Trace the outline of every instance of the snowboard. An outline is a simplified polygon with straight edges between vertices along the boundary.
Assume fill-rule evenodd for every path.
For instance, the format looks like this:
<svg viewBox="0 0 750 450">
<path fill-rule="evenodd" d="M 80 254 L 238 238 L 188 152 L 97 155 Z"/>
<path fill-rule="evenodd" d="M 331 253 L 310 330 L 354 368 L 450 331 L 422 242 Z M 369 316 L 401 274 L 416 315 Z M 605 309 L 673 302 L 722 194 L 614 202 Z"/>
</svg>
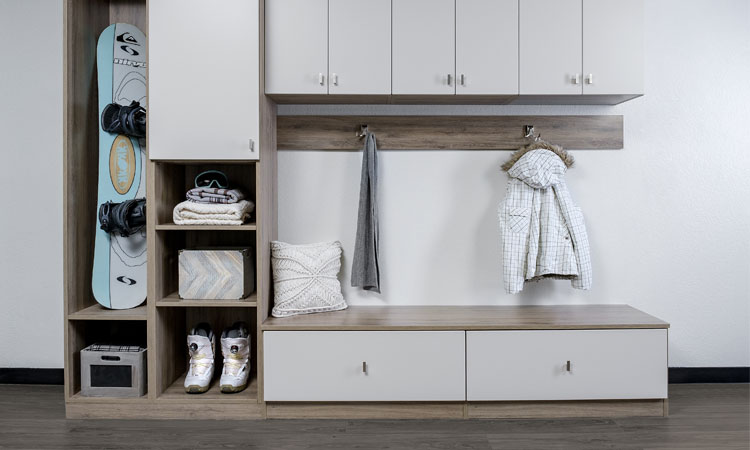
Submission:
<svg viewBox="0 0 750 450">
<path fill-rule="evenodd" d="M 146 197 L 145 161 L 146 157 L 145 140 L 120 134 L 112 134 L 102 130 L 100 117 L 103 110 L 110 102 L 128 106 L 134 99 L 147 109 L 146 96 L 146 37 L 136 26 L 123 23 L 109 25 L 101 34 L 97 44 L 97 65 L 99 122 L 98 195 L 94 259 L 92 278 L 92 291 L 97 302 L 106 308 L 117 309 L 126 309 L 138 306 L 145 301 L 147 285 L 146 244 L 146 227 L 129 236 L 123 237 L 118 233 L 108 233 L 101 229 L 98 214 L 100 205 L 108 201 L 119 203 L 126 200 Z"/>
</svg>

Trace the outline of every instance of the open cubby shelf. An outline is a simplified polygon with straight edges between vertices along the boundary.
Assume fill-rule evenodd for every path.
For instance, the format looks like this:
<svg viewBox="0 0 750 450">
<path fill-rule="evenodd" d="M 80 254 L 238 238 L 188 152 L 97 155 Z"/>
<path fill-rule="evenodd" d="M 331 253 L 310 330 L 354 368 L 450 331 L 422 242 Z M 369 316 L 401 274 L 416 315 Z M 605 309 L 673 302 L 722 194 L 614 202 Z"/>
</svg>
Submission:
<svg viewBox="0 0 750 450">
<path fill-rule="evenodd" d="M 236 300 L 213 300 L 181 299 L 176 291 L 156 302 L 156 307 L 257 307 L 257 294 L 254 293 L 242 299 Z"/>
<path fill-rule="evenodd" d="M 149 255 L 159 262 L 159 267 L 155 270 L 156 282 L 156 289 L 153 296 L 156 300 L 156 306 L 180 306 L 175 304 L 179 299 L 177 293 L 179 285 L 178 274 L 178 258 L 180 250 L 222 247 L 227 248 L 251 248 L 253 266 L 257 268 L 257 231 L 233 232 L 216 231 L 208 233 L 204 231 L 188 230 L 180 230 L 167 233 L 153 233 L 153 252 Z M 212 300 L 187 300 L 197 302 L 194 306 L 208 306 Z M 245 300 L 236 300 L 236 304 L 245 305 Z M 225 305 L 225 300 L 219 302 Z"/>
<path fill-rule="evenodd" d="M 258 399 L 258 384 L 257 377 L 251 377 L 246 389 L 237 393 L 223 393 L 220 391 L 219 378 L 221 370 L 221 366 L 217 366 L 215 371 L 214 378 L 208 391 L 200 394 L 189 394 L 185 392 L 184 385 L 185 373 L 176 379 L 158 398 L 159 401 L 186 401 L 198 403 L 202 402 L 221 403 L 257 403 Z"/>
<path fill-rule="evenodd" d="M 85 320 L 147 320 L 147 308 L 146 303 L 134 308 L 122 310 L 115 310 L 106 308 L 97 303 L 78 311 L 69 314 L 67 319 L 80 321 Z"/>
<path fill-rule="evenodd" d="M 194 161 L 189 163 L 168 161 L 153 162 L 155 197 L 156 203 L 150 211 L 156 218 L 155 229 L 160 230 L 254 230 L 258 227 L 253 223 L 236 226 L 232 225 L 222 225 L 218 226 L 208 225 L 177 225 L 173 223 L 173 211 L 175 206 L 186 199 L 186 194 L 188 190 L 194 187 L 194 180 L 197 175 L 206 170 L 219 170 L 225 173 L 229 181 L 229 188 L 235 188 L 241 190 L 244 194 L 246 199 L 257 205 L 256 198 L 256 164 L 249 162 L 245 164 L 237 163 L 229 164 L 223 161 Z M 256 216 L 255 209 L 250 216 L 252 221 Z"/>
<path fill-rule="evenodd" d="M 245 394 L 239 392 L 235 399 L 246 401 L 249 397 L 257 400 L 258 325 L 256 309 L 243 307 L 184 307 L 182 308 L 156 308 L 156 323 L 159 329 L 156 336 L 156 356 L 160 363 L 157 373 L 159 392 L 157 396 L 160 399 L 176 399 L 190 400 L 203 398 L 205 400 L 214 397 L 210 392 L 198 395 L 184 393 L 183 383 L 189 360 L 186 342 L 187 333 L 192 327 L 201 322 L 209 323 L 216 337 L 215 356 L 215 377 L 213 391 L 223 399 L 235 396 L 218 392 L 218 378 L 223 362 L 221 351 L 220 337 L 223 330 L 237 321 L 245 321 L 250 328 L 251 342 L 251 379 L 255 380 L 255 387 L 247 389 Z"/>
<path fill-rule="evenodd" d="M 155 226 L 156 231 L 183 231 L 187 230 L 192 231 L 248 231 L 257 229 L 257 225 L 254 223 L 248 223 L 241 225 L 180 225 L 172 223 L 160 223 Z"/>
<path fill-rule="evenodd" d="M 68 400 L 75 398 L 79 401 L 93 401 L 91 397 L 84 397 L 80 395 L 81 385 L 81 375 L 80 354 L 83 349 L 92 344 L 117 344 L 137 345 L 147 348 L 147 322 L 140 318 L 136 320 L 129 319 L 113 320 L 68 320 L 66 330 L 68 336 L 67 343 L 67 357 L 73 361 L 67 366 L 66 381 L 66 396 Z M 117 397 L 117 401 L 122 399 Z"/>
</svg>

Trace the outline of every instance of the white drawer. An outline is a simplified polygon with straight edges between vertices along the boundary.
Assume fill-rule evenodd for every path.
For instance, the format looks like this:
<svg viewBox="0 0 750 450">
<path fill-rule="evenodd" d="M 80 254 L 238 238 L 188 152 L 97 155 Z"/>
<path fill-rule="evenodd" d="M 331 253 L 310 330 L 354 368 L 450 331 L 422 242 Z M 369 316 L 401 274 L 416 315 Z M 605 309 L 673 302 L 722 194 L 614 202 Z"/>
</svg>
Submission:
<svg viewBox="0 0 750 450">
<path fill-rule="evenodd" d="M 667 329 L 632 329 L 628 330 L 501 331 L 467 331 L 467 397 L 469 401 L 514 400 L 562 400 L 667 398 Z M 570 372 L 566 369 L 570 360 Z"/>
<path fill-rule="evenodd" d="M 442 401 L 465 400 L 465 333 L 460 331 L 269 331 L 264 333 L 264 397 L 266 401 Z M 363 362 L 367 368 L 363 372 Z"/>
</svg>

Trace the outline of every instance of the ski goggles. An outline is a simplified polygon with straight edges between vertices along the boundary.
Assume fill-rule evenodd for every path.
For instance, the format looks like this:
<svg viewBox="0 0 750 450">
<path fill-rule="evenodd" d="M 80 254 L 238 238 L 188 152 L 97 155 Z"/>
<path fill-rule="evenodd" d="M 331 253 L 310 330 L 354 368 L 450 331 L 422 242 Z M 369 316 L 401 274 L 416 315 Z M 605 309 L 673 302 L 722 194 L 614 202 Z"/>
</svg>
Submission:
<svg viewBox="0 0 750 450">
<path fill-rule="evenodd" d="M 218 170 L 209 170 L 201 173 L 196 176 L 194 180 L 195 186 L 196 188 L 203 187 L 212 188 L 212 187 L 224 189 L 228 189 L 228 179 L 226 175 L 222 172 Z"/>
</svg>

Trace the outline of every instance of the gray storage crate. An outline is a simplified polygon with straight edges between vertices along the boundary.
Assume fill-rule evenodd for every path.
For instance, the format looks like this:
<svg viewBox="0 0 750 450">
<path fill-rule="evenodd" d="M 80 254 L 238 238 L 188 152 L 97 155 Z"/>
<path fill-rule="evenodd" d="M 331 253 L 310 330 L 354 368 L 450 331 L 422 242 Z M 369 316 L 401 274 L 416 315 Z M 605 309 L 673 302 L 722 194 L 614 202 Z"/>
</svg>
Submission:
<svg viewBox="0 0 750 450">
<path fill-rule="evenodd" d="M 146 394 L 147 374 L 146 349 L 138 346 L 127 346 L 94 344 L 85 348 L 80 352 L 81 364 L 81 395 L 93 397 L 139 397 Z"/>
<path fill-rule="evenodd" d="M 255 288 L 255 271 L 250 248 L 217 248 L 213 249 L 179 250 L 179 269 L 178 273 L 179 283 L 179 297 L 183 299 L 222 300 L 242 299 L 251 294 Z"/>
</svg>

